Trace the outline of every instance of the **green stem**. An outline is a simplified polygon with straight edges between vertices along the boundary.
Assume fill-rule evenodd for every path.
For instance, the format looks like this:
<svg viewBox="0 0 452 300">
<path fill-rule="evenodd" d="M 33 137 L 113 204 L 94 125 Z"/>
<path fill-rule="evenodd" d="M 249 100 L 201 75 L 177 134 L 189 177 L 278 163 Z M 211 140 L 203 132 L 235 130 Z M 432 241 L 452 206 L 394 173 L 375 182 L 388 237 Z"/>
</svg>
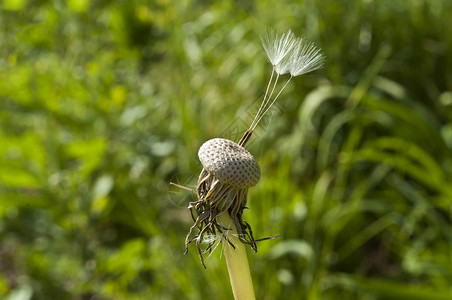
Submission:
<svg viewBox="0 0 452 300">
<path fill-rule="evenodd" d="M 230 278 L 232 288 L 235 300 L 254 300 L 255 296 L 250 271 L 245 246 L 239 239 L 237 236 L 237 232 L 232 220 L 226 210 L 218 216 L 218 220 L 221 226 L 228 229 L 227 232 L 228 233 L 227 237 L 230 242 L 234 245 L 235 249 L 231 246 L 231 244 L 223 238 L 222 243 L 223 251 L 225 256 Z"/>
</svg>

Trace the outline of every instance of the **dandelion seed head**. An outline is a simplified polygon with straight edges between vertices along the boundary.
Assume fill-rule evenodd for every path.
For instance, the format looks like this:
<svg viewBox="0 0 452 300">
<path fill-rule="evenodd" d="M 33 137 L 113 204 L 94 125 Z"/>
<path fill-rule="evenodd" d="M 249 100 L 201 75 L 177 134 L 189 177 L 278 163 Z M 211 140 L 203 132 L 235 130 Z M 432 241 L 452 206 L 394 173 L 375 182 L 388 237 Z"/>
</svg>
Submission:
<svg viewBox="0 0 452 300">
<path fill-rule="evenodd" d="M 200 148 L 198 154 L 203 167 L 211 174 L 223 183 L 229 185 L 239 188 L 248 188 L 256 185 L 260 177 L 260 169 L 258 164 L 254 157 L 245 148 L 230 140 L 219 138 L 215 138 L 204 143 Z"/>
<path fill-rule="evenodd" d="M 235 249 L 234 242 L 228 238 L 229 230 L 217 222 L 223 213 L 228 215 L 233 221 L 232 225 L 239 234 L 240 241 L 251 246 L 253 250 L 258 251 L 253 239 L 251 228 L 242 218 L 242 213 L 245 208 L 248 188 L 258 183 L 260 176 L 260 168 L 253 156 L 242 146 L 232 141 L 220 138 L 215 138 L 204 143 L 197 152 L 203 168 L 199 177 L 196 191 L 199 200 L 190 203 L 189 207 L 196 223 L 190 228 L 185 240 L 186 254 L 188 250 L 188 244 L 195 241 L 201 261 L 205 268 L 204 255 L 208 253 L 212 253 L 220 241 L 224 240 Z M 192 239 L 191 235 L 195 229 L 199 230 Z M 204 242 L 208 244 L 203 251 L 201 247 Z M 194 214 L 198 215 L 195 220 Z"/>
</svg>

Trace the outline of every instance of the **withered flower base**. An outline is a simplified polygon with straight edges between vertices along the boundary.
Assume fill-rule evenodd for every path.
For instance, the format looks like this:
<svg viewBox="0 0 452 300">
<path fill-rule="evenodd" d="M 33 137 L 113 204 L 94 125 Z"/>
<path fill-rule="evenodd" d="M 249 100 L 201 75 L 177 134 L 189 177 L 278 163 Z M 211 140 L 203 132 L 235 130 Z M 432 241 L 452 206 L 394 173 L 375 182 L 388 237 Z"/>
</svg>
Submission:
<svg viewBox="0 0 452 300">
<path fill-rule="evenodd" d="M 195 241 L 198 252 L 202 263 L 205 268 L 203 255 L 211 251 L 215 243 L 215 239 L 208 240 L 208 245 L 203 251 L 200 244 L 204 239 L 204 235 L 213 236 L 221 235 L 235 249 L 234 245 L 228 238 L 228 232 L 231 228 L 226 228 L 219 224 L 217 218 L 220 214 L 227 211 L 237 231 L 238 237 L 242 243 L 250 245 L 253 250 L 257 251 L 256 241 L 253 236 L 250 225 L 242 217 L 243 211 L 246 207 L 248 188 L 255 185 L 259 181 L 260 175 L 260 169 L 256 160 L 243 146 L 247 140 L 242 139 L 238 144 L 227 139 L 215 138 L 204 143 L 198 153 L 201 162 L 204 167 L 198 179 L 197 190 L 198 201 L 191 202 L 189 206 L 194 223 L 187 235 L 185 242 L 185 255 L 188 251 L 188 244 Z M 191 238 L 194 229 L 198 232 Z"/>
</svg>

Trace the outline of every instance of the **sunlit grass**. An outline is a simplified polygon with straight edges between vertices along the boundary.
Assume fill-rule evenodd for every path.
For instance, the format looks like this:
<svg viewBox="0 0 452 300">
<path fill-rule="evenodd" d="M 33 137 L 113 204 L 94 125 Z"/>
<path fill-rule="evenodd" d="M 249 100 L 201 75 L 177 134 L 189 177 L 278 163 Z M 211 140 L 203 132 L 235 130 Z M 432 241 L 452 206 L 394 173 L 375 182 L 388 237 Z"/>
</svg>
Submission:
<svg viewBox="0 0 452 300">
<path fill-rule="evenodd" d="M 281 234 L 282 238 L 261 244 L 256 256 L 248 252 L 257 299 L 449 299 L 452 276 L 451 237 L 452 116 L 450 96 L 451 19 L 445 14 L 452 9 L 450 1 L 302 1 L 299 5 L 289 1 L 259 1 L 250 6 L 225 0 L 212 5 L 188 1 L 175 3 L 134 1 L 110 3 L 68 6 L 47 1 L 6 1 L 0 12 L 0 265 L 0 299 L 20 294 L 38 299 L 208 299 L 231 299 L 232 295 L 224 263 L 215 253 L 209 257 L 207 271 L 200 268 L 196 252 L 184 257 L 184 238 L 191 219 L 185 207 L 192 195 L 171 195 L 167 184 L 179 175 L 193 185 L 201 168 L 195 154 L 203 141 L 218 136 L 238 140 L 251 121 L 265 90 L 270 70 L 259 44 L 259 36 L 269 25 L 283 32 L 289 28 L 310 39 L 326 52 L 325 69 L 301 78 L 293 78 L 282 100 L 255 130 L 256 141 L 249 145 L 265 172 L 258 186 L 249 192 L 250 213 L 244 213 L 257 238 Z"/>
</svg>

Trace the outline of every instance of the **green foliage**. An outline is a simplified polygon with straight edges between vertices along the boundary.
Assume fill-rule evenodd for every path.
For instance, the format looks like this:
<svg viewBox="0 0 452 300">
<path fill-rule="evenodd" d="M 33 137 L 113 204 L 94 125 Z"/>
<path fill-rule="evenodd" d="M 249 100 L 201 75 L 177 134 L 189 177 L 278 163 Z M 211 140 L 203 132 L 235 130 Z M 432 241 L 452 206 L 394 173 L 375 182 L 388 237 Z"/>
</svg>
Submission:
<svg viewBox="0 0 452 300">
<path fill-rule="evenodd" d="M 186 206 L 194 195 L 168 187 L 170 180 L 193 188 L 201 168 L 196 155 L 200 145 L 209 138 L 222 137 L 238 140 L 256 112 L 271 71 L 258 37 L 267 26 L 293 31 L 312 40 L 323 49 L 327 57 L 325 69 L 292 81 L 276 108 L 252 137 L 249 148 L 259 162 L 263 173 L 260 183 L 250 190 L 246 217 L 257 238 L 282 234 L 282 238 L 260 243 L 257 255 L 249 255 L 257 299 L 452 299 L 452 254 L 452 36 L 451 1 L 313 1 L 164 1 L 4 0 L 0 7 L 0 299 L 232 299 L 225 263 L 218 249 L 209 258 L 204 271 L 193 248 L 183 257 L 185 236 L 192 222 Z"/>
</svg>

